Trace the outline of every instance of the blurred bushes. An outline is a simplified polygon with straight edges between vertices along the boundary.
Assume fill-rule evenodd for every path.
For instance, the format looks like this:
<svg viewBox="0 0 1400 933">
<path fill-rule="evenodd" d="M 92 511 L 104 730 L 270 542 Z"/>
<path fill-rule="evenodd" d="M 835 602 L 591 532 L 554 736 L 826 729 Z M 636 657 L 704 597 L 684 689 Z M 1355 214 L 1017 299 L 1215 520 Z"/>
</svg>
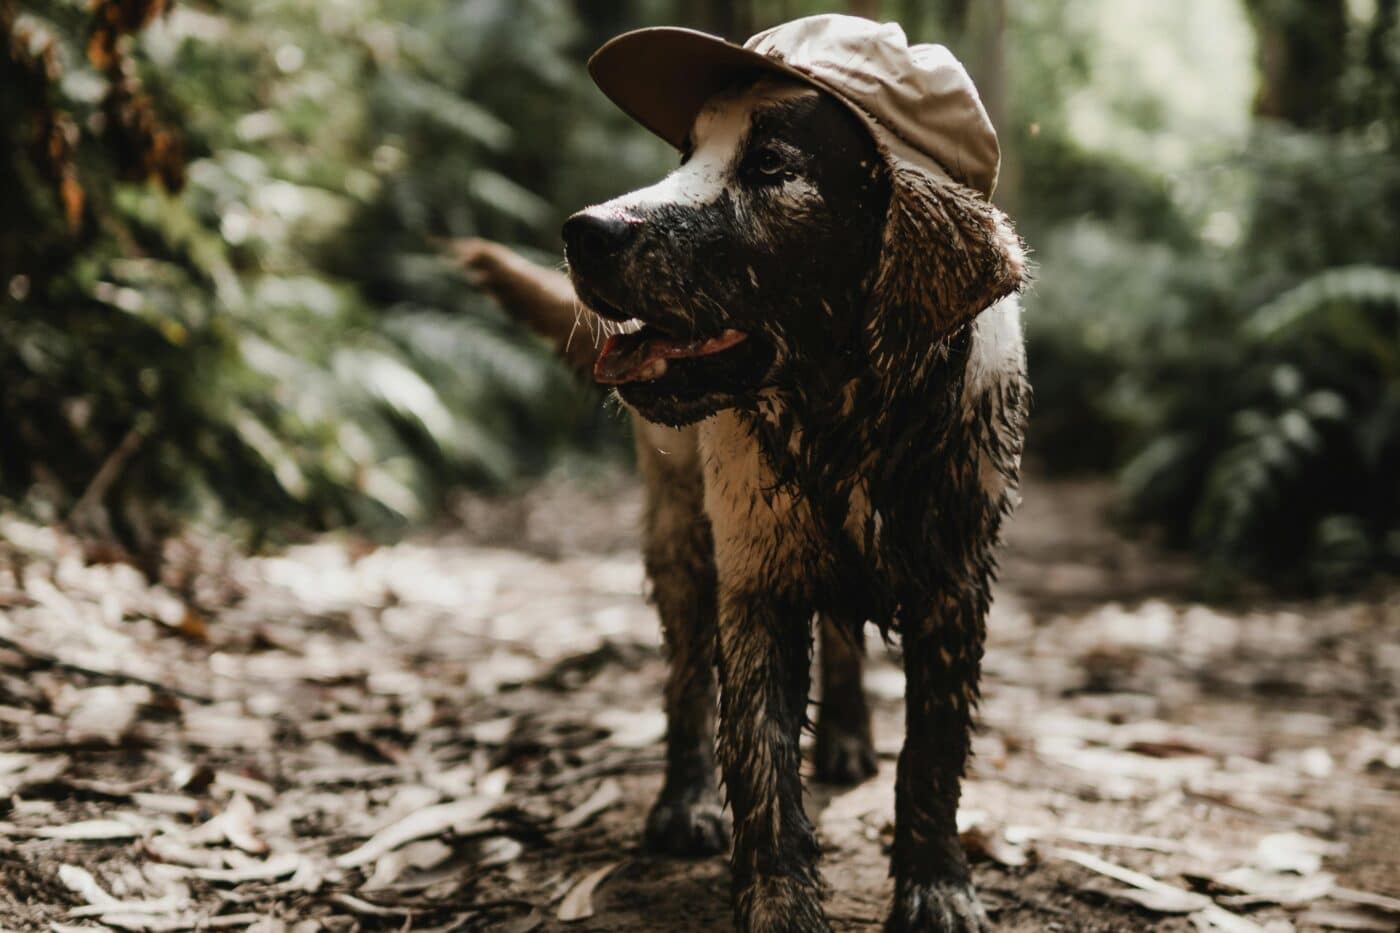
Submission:
<svg viewBox="0 0 1400 933">
<path fill-rule="evenodd" d="M 580 63 L 602 39 L 628 26 L 677 21 L 737 32 L 844 3 L 495 0 L 230 1 L 216 6 L 155 0 L 0 0 L 0 193 L 0 496 L 146 552 L 188 515 L 250 536 L 291 524 L 384 523 L 429 516 L 453 483 L 496 483 L 544 465 L 564 451 L 611 449 L 617 422 L 440 258 L 446 238 L 483 234 L 557 261 L 556 230 L 565 213 L 653 178 L 670 157 L 591 88 Z M 1008 155 L 1002 192 L 1042 267 L 1027 316 L 1037 401 L 1030 449 L 1050 469 L 1113 470 L 1122 478 L 1125 512 L 1201 553 L 1220 583 L 1244 575 L 1317 588 L 1348 585 L 1400 564 L 1400 286 L 1400 37 L 1396 0 L 1349 7 L 1341 0 L 1186 0 L 1171 6 L 1093 0 L 1014 4 L 886 0 L 883 14 L 903 19 L 913 37 L 952 43 L 992 92 Z"/>
<path fill-rule="evenodd" d="M 1355 586 L 1376 572 L 1400 570 L 1400 214 L 1400 158 L 1394 88 L 1400 85 L 1393 2 L 1357 33 L 1357 65 L 1328 64 L 1335 80 L 1325 117 L 1309 116 L 1302 128 L 1259 116 L 1239 148 L 1208 139 L 1184 171 L 1078 149 L 1062 137 L 1024 139 L 1023 212 L 1042 267 L 1028 315 L 1036 409 L 1031 450 L 1052 469 L 1113 469 L 1120 473 L 1125 515 L 1163 529 L 1170 540 L 1201 553 L 1209 579 L 1223 587 L 1245 575 L 1293 590 Z M 1271 114 L 1282 98 L 1261 90 Z"/>
<path fill-rule="evenodd" d="M 506 323 L 440 256 L 442 238 L 478 233 L 551 246 L 562 207 L 593 195 L 579 179 L 606 162 L 614 179 L 651 170 L 652 148 L 612 151 L 599 146 L 578 95 L 585 82 L 568 52 L 573 21 L 550 3 L 475 0 L 449 5 L 406 0 L 337 4 L 236 0 L 215 7 L 136 0 L 0 2 L 0 119 L 8 133 L 0 158 L 0 301 L 0 495 L 146 554 L 190 515 L 255 538 L 263 529 L 426 518 L 454 482 L 499 482 L 542 465 L 561 449 L 608 449 L 611 422 L 552 359 Z"/>
</svg>

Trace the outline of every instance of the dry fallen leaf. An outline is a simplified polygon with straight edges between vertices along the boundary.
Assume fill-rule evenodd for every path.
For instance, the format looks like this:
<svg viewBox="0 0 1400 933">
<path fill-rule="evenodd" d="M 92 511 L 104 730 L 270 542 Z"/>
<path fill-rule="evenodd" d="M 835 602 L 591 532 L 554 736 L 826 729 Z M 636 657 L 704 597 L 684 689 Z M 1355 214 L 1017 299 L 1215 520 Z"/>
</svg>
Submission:
<svg viewBox="0 0 1400 933">
<path fill-rule="evenodd" d="M 273 733 L 271 722 L 246 715 L 237 703 L 226 703 L 217 705 L 192 707 L 186 709 L 183 714 L 185 738 L 193 745 L 216 749 L 259 749 L 272 745 Z"/>
<path fill-rule="evenodd" d="M 103 889 L 90 872 L 78 866 L 64 864 L 59 867 L 58 875 L 60 880 L 64 885 L 84 899 L 89 904 L 114 904 L 118 900 Z"/>
<path fill-rule="evenodd" d="M 1400 898 L 1392 897 L 1338 886 L 1333 888 L 1330 895 L 1334 899 L 1369 907 L 1394 914 L 1400 914 Z"/>
<path fill-rule="evenodd" d="M 300 867 L 303 857 L 296 853 L 279 853 L 264 860 L 237 867 L 224 869 L 214 868 L 192 868 L 191 873 L 200 878 L 211 882 L 236 884 L 251 881 L 270 880 L 292 874 Z"/>
<path fill-rule="evenodd" d="M 377 860 L 383 855 L 411 841 L 449 831 L 462 834 L 475 825 L 500 802 L 495 797 L 474 797 L 427 807 L 400 820 L 377 833 L 360 846 L 337 857 L 336 864 L 342 868 L 356 868 Z"/>
<path fill-rule="evenodd" d="M 121 900 L 108 893 L 86 869 L 70 864 L 64 864 L 59 867 L 58 876 L 63 884 L 86 901 L 86 905 L 70 909 L 67 916 L 75 918 L 121 914 L 139 916 L 166 916 L 178 913 L 187 903 L 187 898 L 174 896 L 151 900 Z"/>
<path fill-rule="evenodd" d="M 1282 928 L 1273 923 L 1266 926 L 1261 926 L 1245 918 L 1217 906 L 1212 905 L 1190 916 L 1198 929 L 1223 931 L 1221 933 L 1293 933 L 1292 925 L 1284 921 Z"/>
<path fill-rule="evenodd" d="M 94 819 L 62 825 L 51 826 L 30 830 L 20 829 L 4 824 L 4 828 L 0 828 L 0 835 L 30 835 L 50 839 L 78 841 L 111 840 L 133 838 L 139 836 L 140 832 L 129 824 L 118 820 L 106 819 Z"/>
<path fill-rule="evenodd" d="M 342 880 L 343 876 L 339 870 L 329 858 L 320 856 L 303 854 L 293 876 L 281 885 L 283 890 L 307 893 L 316 893 L 326 882 Z"/>
<path fill-rule="evenodd" d="M 610 709 L 597 714 L 593 720 L 596 725 L 609 731 L 608 743 L 621 748 L 644 748 L 660 742 L 665 737 L 666 721 L 664 713 L 659 710 L 633 711 Z"/>
<path fill-rule="evenodd" d="M 250 854 L 262 854 L 268 850 L 267 843 L 258 836 L 256 829 L 256 813 L 250 800 L 241 793 L 235 793 L 221 813 L 188 833 L 185 841 L 198 844 L 217 844 L 225 841 Z"/>
<path fill-rule="evenodd" d="M 504 836 L 484 839 L 479 848 L 475 863 L 478 868 L 487 868 L 511 863 L 520 857 L 524 851 L 524 845 L 517 840 Z"/>
<path fill-rule="evenodd" d="M 176 914 L 189 903 L 185 898 L 168 897 L 154 900 L 122 900 L 74 908 L 68 911 L 68 916 L 74 918 L 104 916 L 115 913 L 161 917 Z"/>
<path fill-rule="evenodd" d="M 408 869 L 424 870 L 433 868 L 450 858 L 455 850 L 436 839 L 426 839 L 408 844 L 401 848 L 387 853 L 377 860 L 373 873 L 360 890 L 364 892 L 370 892 L 390 886 Z"/>
<path fill-rule="evenodd" d="M 514 716 L 507 716 L 476 723 L 469 729 L 468 734 L 474 742 L 485 745 L 503 745 L 507 742 L 515 728 L 518 717 Z"/>
<path fill-rule="evenodd" d="M 219 771 L 214 774 L 212 783 L 213 787 L 244 795 L 270 805 L 276 798 L 276 790 L 266 782 L 228 771 Z"/>
<path fill-rule="evenodd" d="M 1030 840 L 1053 840 L 1117 848 L 1141 849 L 1166 853 L 1188 852 L 1193 850 L 1185 843 L 1177 840 L 1141 835 L 1119 833 L 1069 827 L 1057 828 L 1043 828 L 1019 825 L 1006 827 L 1005 834 L 1007 840 L 1018 845 Z M 1199 854 L 1199 847 L 1194 851 Z"/>
<path fill-rule="evenodd" d="M 354 913 L 366 916 L 383 917 L 398 917 L 411 916 L 413 909 L 374 904 L 346 893 L 337 893 L 331 898 L 334 902 L 349 909 Z"/>
<path fill-rule="evenodd" d="M 1188 914 L 1208 908 L 1211 903 L 1209 898 L 1188 891 L 1168 887 L 1151 889 L 1123 888 L 1110 889 L 1106 893 L 1117 899 L 1129 901 L 1156 913 L 1177 914 Z"/>
<path fill-rule="evenodd" d="M 1295 872 L 1301 875 L 1313 875 L 1320 870 L 1324 856 L 1344 854 L 1347 846 L 1292 832 L 1270 834 L 1258 842 L 1253 855 L 1254 864 L 1263 869 L 1276 872 Z"/>
<path fill-rule="evenodd" d="M 978 823 L 961 832 L 959 836 L 968 855 L 985 857 L 1008 867 L 1016 867 L 1026 864 L 1028 858 L 1024 849 L 1007 841 L 997 828 Z"/>
<path fill-rule="evenodd" d="M 1252 922 L 1217 905 L 1209 898 L 1160 881 L 1152 877 L 1105 860 L 1086 852 L 1056 847 L 1048 850 L 1047 854 L 1073 862 L 1095 872 L 1122 882 L 1138 890 L 1115 889 L 1109 894 L 1129 900 L 1151 910 L 1166 913 L 1189 913 L 1198 926 L 1203 924 L 1231 933 L 1264 933 L 1263 928 Z"/>
<path fill-rule="evenodd" d="M 618 803 L 622 797 L 621 788 L 615 780 L 610 778 L 603 781 L 589 798 L 555 821 L 556 828 L 567 830 L 577 828 L 587 823 L 596 815 Z"/>
<path fill-rule="evenodd" d="M 136 792 L 130 795 L 132 802 L 136 807 L 157 813 L 193 817 L 201 811 L 201 803 L 196 799 L 185 795 L 144 792 Z"/>
<path fill-rule="evenodd" d="M 1321 873 L 1300 878 L 1296 875 L 1265 871 L 1255 868 L 1242 866 L 1209 878 L 1216 884 L 1242 892 L 1242 897 L 1232 899 L 1231 903 L 1272 903 L 1287 907 L 1298 907 L 1329 894 L 1335 886 L 1335 879 L 1331 874 Z"/>
<path fill-rule="evenodd" d="M 152 857 L 163 863 L 175 866 L 220 869 L 226 865 L 227 850 L 210 849 L 199 846 L 190 845 L 168 835 L 158 835 L 144 841 L 144 850 Z"/>
<path fill-rule="evenodd" d="M 71 711 L 67 712 L 66 723 L 68 739 L 75 744 L 94 741 L 115 745 L 131 730 L 140 707 L 152 701 L 152 691 L 146 686 L 125 685 L 121 686 L 100 686 L 78 691 L 69 699 Z"/>
<path fill-rule="evenodd" d="M 25 754 L 5 755 L 4 769 L 0 773 L 0 797 L 8 798 L 24 791 L 33 786 L 48 784 L 56 781 L 66 774 L 71 765 L 71 759 L 65 755 L 43 757 Z"/>
<path fill-rule="evenodd" d="M 157 917 L 124 912 L 113 912 L 98 916 L 100 922 L 110 927 L 126 930 L 151 932 L 215 929 L 235 927 L 245 927 L 261 919 L 260 914 L 246 913 L 212 915 L 194 912 L 165 917 Z"/>
<path fill-rule="evenodd" d="M 566 923 L 588 918 L 594 915 L 593 894 L 606 878 L 623 863 L 619 861 L 609 863 L 584 876 L 570 889 L 561 902 L 556 915 L 559 920 Z"/>
</svg>

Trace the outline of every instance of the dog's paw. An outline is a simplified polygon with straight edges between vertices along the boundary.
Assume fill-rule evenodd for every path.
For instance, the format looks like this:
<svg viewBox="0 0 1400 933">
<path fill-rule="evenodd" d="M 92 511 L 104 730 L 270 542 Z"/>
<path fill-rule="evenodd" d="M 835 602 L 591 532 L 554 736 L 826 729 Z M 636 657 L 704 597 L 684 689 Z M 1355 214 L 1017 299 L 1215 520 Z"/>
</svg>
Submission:
<svg viewBox="0 0 1400 933">
<path fill-rule="evenodd" d="M 668 855 L 694 857 L 720 854 L 728 851 L 730 832 L 729 821 L 716 794 L 712 791 L 707 793 L 691 794 L 673 796 L 664 794 L 653 807 L 646 822 L 645 843 L 650 850 Z"/>
<path fill-rule="evenodd" d="M 756 878 L 744 891 L 738 893 L 735 900 L 736 926 L 741 933 L 828 933 L 830 927 L 822 909 L 819 889 L 815 883 L 805 882 L 798 877 L 782 875 Z"/>
<path fill-rule="evenodd" d="M 893 906 L 885 927 L 886 933 L 991 933 L 991 923 L 970 882 L 944 882 L 930 885 L 899 884 Z"/>
<path fill-rule="evenodd" d="M 873 742 L 868 732 L 852 731 L 846 728 L 819 722 L 817 729 L 814 753 L 815 775 L 819 782 L 836 785 L 855 785 L 874 775 L 878 769 L 877 757 Z"/>
</svg>

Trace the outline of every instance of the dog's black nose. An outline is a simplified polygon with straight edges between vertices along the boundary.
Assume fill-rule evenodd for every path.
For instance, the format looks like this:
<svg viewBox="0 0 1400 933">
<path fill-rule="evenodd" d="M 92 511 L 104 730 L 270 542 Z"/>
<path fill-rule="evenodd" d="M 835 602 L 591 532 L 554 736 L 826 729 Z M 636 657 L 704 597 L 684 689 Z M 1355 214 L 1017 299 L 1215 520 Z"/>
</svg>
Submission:
<svg viewBox="0 0 1400 933">
<path fill-rule="evenodd" d="M 569 218 L 563 226 L 562 233 L 565 242 L 567 259 L 573 264 L 581 265 L 609 258 L 617 254 L 631 241 L 639 224 L 631 221 L 584 212 L 580 212 Z"/>
</svg>

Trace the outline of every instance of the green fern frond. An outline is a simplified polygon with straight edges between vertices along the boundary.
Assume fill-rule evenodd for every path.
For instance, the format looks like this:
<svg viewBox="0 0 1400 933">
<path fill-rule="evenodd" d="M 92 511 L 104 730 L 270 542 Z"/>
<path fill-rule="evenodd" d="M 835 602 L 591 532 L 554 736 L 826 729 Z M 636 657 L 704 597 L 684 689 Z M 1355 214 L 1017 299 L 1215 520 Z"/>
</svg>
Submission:
<svg viewBox="0 0 1400 933">
<path fill-rule="evenodd" d="M 1373 306 L 1388 309 L 1400 319 L 1400 271 L 1380 267 L 1363 265 L 1331 269 L 1308 279 L 1252 312 L 1246 325 L 1246 335 L 1259 340 L 1275 340 L 1294 328 L 1305 326 L 1334 311 L 1340 306 Z"/>
</svg>

